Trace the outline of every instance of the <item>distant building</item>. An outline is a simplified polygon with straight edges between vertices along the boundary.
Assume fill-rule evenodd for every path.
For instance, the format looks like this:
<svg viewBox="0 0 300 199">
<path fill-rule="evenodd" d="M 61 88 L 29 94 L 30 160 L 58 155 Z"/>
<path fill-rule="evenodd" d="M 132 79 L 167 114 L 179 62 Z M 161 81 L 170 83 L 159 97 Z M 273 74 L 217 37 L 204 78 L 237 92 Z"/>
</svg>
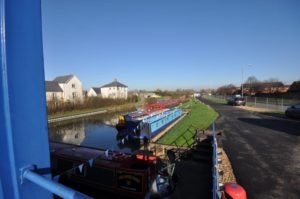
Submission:
<svg viewBox="0 0 300 199">
<path fill-rule="evenodd" d="M 200 97 L 202 95 L 199 93 L 194 93 L 193 96 L 195 98 Z"/>
<path fill-rule="evenodd" d="M 295 92 L 299 93 L 300 91 L 300 81 L 294 81 L 290 86 L 288 90 L 288 92 L 293 93 L 297 93 Z"/>
<path fill-rule="evenodd" d="M 289 87 L 285 85 L 281 82 L 255 82 L 253 83 L 249 83 L 243 84 L 243 88 L 244 94 L 254 95 L 258 93 L 263 93 L 267 94 L 276 93 L 284 93 L 288 91 Z"/>
<path fill-rule="evenodd" d="M 147 92 L 145 93 L 141 93 L 141 96 L 142 94 L 144 98 L 161 98 L 161 96 L 156 94 L 157 93 L 151 92 Z"/>
<path fill-rule="evenodd" d="M 63 91 L 57 82 L 50 81 L 46 81 L 45 83 L 46 95 L 46 100 L 49 101 L 62 101 L 63 99 Z"/>
<path fill-rule="evenodd" d="M 60 76 L 56 77 L 53 81 L 46 81 L 46 92 L 47 100 L 51 100 L 51 96 L 59 96 L 59 100 L 60 99 L 64 101 L 82 101 L 83 99 L 83 89 L 81 81 L 74 75 L 68 75 L 64 76 Z M 62 98 L 61 95 L 61 90 L 62 92 Z M 60 89 L 58 87 L 59 85 Z"/>
<path fill-rule="evenodd" d="M 102 86 L 101 89 L 101 96 L 104 98 L 121 99 L 127 99 L 128 95 L 128 87 L 125 85 L 119 82 L 115 79 L 114 81 L 108 84 Z"/>
<path fill-rule="evenodd" d="M 87 97 L 101 97 L 101 88 L 99 87 L 92 87 L 92 89 L 91 87 L 87 93 Z"/>
</svg>

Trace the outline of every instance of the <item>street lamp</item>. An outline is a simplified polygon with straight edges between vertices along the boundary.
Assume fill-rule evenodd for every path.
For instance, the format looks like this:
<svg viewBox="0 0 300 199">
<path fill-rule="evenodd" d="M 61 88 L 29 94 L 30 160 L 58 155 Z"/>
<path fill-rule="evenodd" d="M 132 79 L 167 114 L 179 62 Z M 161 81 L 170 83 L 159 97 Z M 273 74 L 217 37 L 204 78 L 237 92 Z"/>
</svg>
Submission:
<svg viewBox="0 0 300 199">
<path fill-rule="evenodd" d="M 241 94 L 242 96 L 243 97 L 244 90 L 243 92 L 244 88 L 243 86 L 244 82 L 244 66 L 242 66 L 242 86 L 241 84 L 242 88 Z M 246 65 L 249 67 L 251 67 L 251 65 Z"/>
</svg>

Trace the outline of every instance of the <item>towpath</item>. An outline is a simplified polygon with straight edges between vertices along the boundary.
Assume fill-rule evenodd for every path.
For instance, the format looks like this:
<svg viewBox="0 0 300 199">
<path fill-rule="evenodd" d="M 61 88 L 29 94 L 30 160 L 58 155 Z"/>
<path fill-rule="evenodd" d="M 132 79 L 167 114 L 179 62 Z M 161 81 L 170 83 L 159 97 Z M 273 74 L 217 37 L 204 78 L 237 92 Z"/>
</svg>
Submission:
<svg viewBox="0 0 300 199">
<path fill-rule="evenodd" d="M 48 123 L 52 123 L 56 122 L 63 121 L 67 120 L 80 118 L 94 115 L 102 114 L 107 112 L 107 110 L 100 110 L 102 111 L 97 111 L 86 113 L 79 114 L 68 116 L 62 117 L 51 119 L 48 120 Z"/>
</svg>

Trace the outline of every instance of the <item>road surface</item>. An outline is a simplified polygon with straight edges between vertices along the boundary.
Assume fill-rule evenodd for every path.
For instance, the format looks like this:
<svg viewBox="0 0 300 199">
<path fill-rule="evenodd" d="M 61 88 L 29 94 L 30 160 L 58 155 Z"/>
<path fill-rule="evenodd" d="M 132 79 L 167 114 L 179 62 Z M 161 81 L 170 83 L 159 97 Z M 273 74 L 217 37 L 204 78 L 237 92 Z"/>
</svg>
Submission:
<svg viewBox="0 0 300 199">
<path fill-rule="evenodd" d="M 247 191 L 248 199 L 272 199 L 276 198 L 285 199 L 300 199 L 300 121 L 285 118 L 275 117 L 247 111 L 232 106 L 214 103 L 202 99 L 202 101 L 211 106 L 221 115 L 216 123 L 217 131 L 223 131 L 221 140 L 225 151 L 226 151 L 232 164 L 238 183 L 242 185 Z"/>
</svg>

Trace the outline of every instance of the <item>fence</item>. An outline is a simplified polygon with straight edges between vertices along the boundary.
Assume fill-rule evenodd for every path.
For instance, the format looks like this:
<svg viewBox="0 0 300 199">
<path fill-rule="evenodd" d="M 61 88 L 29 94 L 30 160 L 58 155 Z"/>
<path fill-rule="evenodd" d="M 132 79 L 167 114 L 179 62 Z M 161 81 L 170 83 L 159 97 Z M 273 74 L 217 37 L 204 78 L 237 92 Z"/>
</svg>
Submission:
<svg viewBox="0 0 300 199">
<path fill-rule="evenodd" d="M 300 103 L 300 99 L 295 99 L 279 98 L 261 97 L 249 96 L 245 96 L 246 104 L 246 105 L 253 106 L 259 108 L 263 108 L 270 109 L 270 110 L 283 112 L 290 106 L 295 104 Z M 218 95 L 214 96 L 213 97 L 213 98 L 224 99 L 226 100 L 229 96 L 223 95 L 224 96 Z"/>
<path fill-rule="evenodd" d="M 279 111 L 283 112 L 290 106 L 296 103 L 299 103 L 300 101 L 300 100 L 287 99 L 281 98 L 277 98 L 261 97 L 257 97 L 247 96 L 245 97 L 246 103 L 247 105 L 254 106 L 254 107 L 270 109 L 275 111 Z"/>
<path fill-rule="evenodd" d="M 213 144 L 212 142 L 213 150 L 213 157 L 212 161 L 213 165 L 213 172 L 212 176 L 213 182 L 213 199 L 221 199 L 221 190 L 220 183 L 219 170 L 219 166 L 218 166 L 220 161 L 218 157 L 218 146 L 216 136 L 215 126 L 215 122 L 214 120 L 212 125 L 213 129 Z"/>
</svg>

